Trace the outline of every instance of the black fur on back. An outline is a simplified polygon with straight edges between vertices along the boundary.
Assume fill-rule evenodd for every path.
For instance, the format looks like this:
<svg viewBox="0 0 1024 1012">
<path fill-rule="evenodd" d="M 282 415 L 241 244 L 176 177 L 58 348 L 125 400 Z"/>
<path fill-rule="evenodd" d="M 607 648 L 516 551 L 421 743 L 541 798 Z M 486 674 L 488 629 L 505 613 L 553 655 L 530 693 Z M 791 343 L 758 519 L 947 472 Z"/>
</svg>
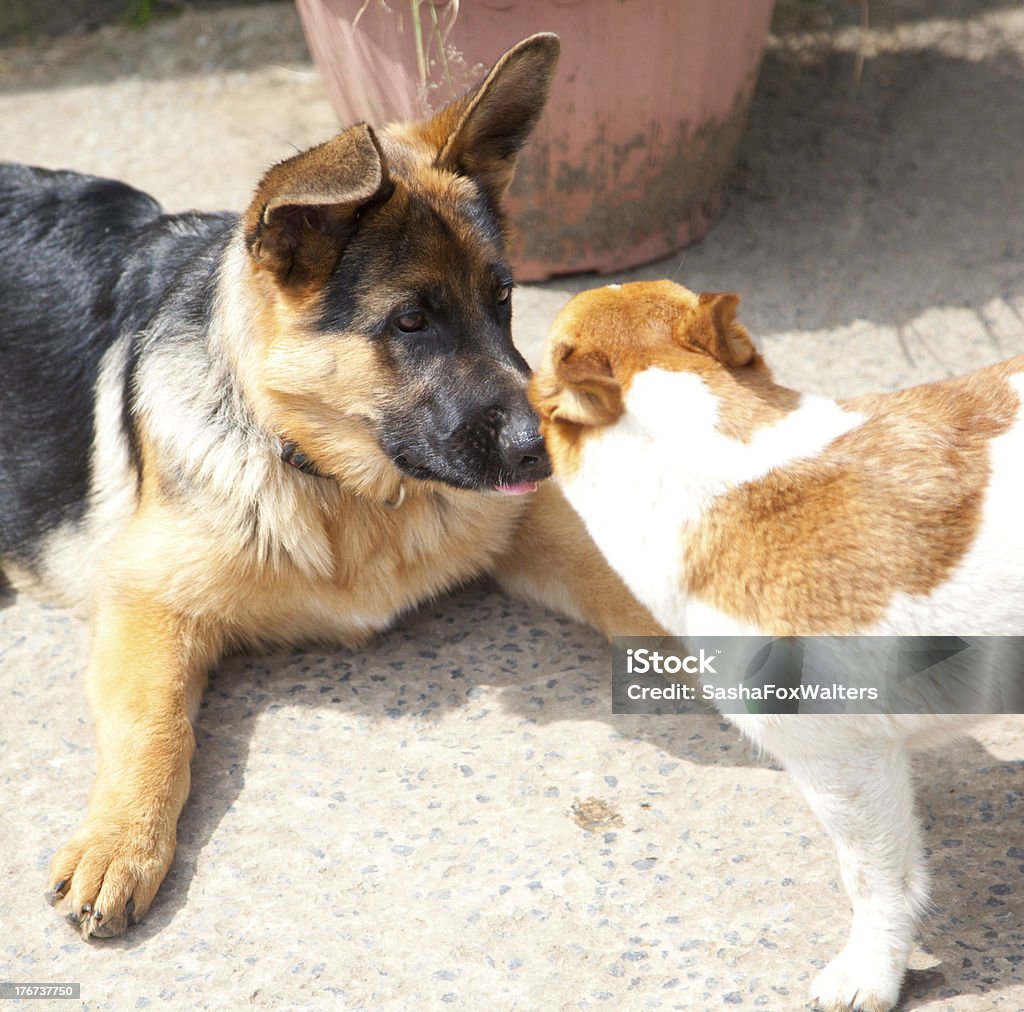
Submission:
<svg viewBox="0 0 1024 1012">
<path fill-rule="evenodd" d="M 32 568 L 41 538 L 62 524 L 83 519 L 90 485 L 90 453 L 93 442 L 95 388 L 102 356 L 120 335 L 129 335 L 131 346 L 122 383 L 121 421 L 130 447 L 135 446 L 130 385 L 142 334 L 169 300 L 206 314 L 211 306 L 218 264 L 235 222 L 235 215 L 165 215 L 151 197 L 119 182 L 66 172 L 55 172 L 16 165 L 0 165 L 0 555 Z"/>
</svg>

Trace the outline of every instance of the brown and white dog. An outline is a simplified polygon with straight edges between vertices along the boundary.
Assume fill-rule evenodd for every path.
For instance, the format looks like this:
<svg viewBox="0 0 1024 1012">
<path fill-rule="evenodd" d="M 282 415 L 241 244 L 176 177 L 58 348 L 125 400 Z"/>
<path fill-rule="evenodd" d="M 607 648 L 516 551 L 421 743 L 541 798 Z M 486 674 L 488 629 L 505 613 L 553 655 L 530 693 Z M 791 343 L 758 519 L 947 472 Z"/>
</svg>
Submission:
<svg viewBox="0 0 1024 1012">
<path fill-rule="evenodd" d="M 1024 526 L 1020 522 L 1024 449 L 1024 356 L 940 383 L 838 402 L 783 388 L 774 379 L 736 315 L 736 295 L 695 293 L 663 280 L 592 290 L 573 298 L 554 323 L 542 366 L 530 384 L 557 479 L 602 551 L 636 595 L 674 635 L 1013 634 L 1024 632 Z M 829 1010 L 887 1010 L 897 1002 L 919 915 L 928 904 L 927 877 L 911 785 L 907 748 L 963 730 L 964 716 L 747 715 L 730 718 L 755 742 L 777 757 L 795 779 L 836 844 L 854 916 L 848 945 L 813 981 L 813 999 Z"/>
</svg>

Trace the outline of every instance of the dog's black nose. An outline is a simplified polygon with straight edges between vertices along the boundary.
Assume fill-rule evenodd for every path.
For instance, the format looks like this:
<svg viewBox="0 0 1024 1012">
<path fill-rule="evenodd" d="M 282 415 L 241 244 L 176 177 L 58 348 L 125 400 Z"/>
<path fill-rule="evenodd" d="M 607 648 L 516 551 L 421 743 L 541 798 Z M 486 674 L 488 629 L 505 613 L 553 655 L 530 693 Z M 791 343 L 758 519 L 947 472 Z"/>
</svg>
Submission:
<svg viewBox="0 0 1024 1012">
<path fill-rule="evenodd" d="M 507 435 L 502 441 L 501 454 L 504 465 L 521 481 L 536 481 L 548 477 L 551 472 L 550 463 L 545 445 L 540 433 L 535 430 L 526 430 Z"/>
</svg>

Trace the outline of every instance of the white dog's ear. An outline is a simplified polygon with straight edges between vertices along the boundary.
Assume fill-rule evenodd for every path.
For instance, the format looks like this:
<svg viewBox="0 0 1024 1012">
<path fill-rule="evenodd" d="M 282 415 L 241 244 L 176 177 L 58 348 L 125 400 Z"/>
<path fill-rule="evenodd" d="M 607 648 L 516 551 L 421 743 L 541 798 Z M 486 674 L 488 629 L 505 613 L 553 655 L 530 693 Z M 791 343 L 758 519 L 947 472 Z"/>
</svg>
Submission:
<svg viewBox="0 0 1024 1012">
<path fill-rule="evenodd" d="M 676 339 L 682 346 L 709 354 L 723 365 L 730 368 L 746 366 L 753 361 L 757 351 L 749 334 L 736 318 L 739 296 L 733 293 L 704 293 L 699 295 L 698 305 L 695 310 L 678 321 L 675 332 Z"/>
<path fill-rule="evenodd" d="M 562 421 L 585 426 L 597 426 L 611 424 L 619 418 L 623 411 L 622 391 L 607 356 L 599 352 L 578 352 L 573 346 L 556 349 L 553 373 L 549 377 L 546 390 L 539 391 L 539 404 L 542 417 L 555 421 Z"/>
</svg>

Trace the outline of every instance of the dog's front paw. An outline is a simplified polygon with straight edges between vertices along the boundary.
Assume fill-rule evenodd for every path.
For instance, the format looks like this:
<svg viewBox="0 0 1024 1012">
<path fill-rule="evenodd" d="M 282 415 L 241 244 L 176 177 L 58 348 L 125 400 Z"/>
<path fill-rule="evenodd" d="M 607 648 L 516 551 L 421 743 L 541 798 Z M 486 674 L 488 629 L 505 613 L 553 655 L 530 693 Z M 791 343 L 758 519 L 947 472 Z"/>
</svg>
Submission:
<svg viewBox="0 0 1024 1012">
<path fill-rule="evenodd" d="M 886 1012 L 895 1007 L 899 997 L 905 967 L 889 956 L 848 946 L 818 974 L 811 987 L 811 1003 L 825 1012 Z"/>
<path fill-rule="evenodd" d="M 69 922 L 79 927 L 83 938 L 116 936 L 144 916 L 171 864 L 175 845 L 174 834 L 158 833 L 151 827 L 122 822 L 95 824 L 88 822 L 56 854 L 51 864 L 46 898 Z"/>
</svg>

